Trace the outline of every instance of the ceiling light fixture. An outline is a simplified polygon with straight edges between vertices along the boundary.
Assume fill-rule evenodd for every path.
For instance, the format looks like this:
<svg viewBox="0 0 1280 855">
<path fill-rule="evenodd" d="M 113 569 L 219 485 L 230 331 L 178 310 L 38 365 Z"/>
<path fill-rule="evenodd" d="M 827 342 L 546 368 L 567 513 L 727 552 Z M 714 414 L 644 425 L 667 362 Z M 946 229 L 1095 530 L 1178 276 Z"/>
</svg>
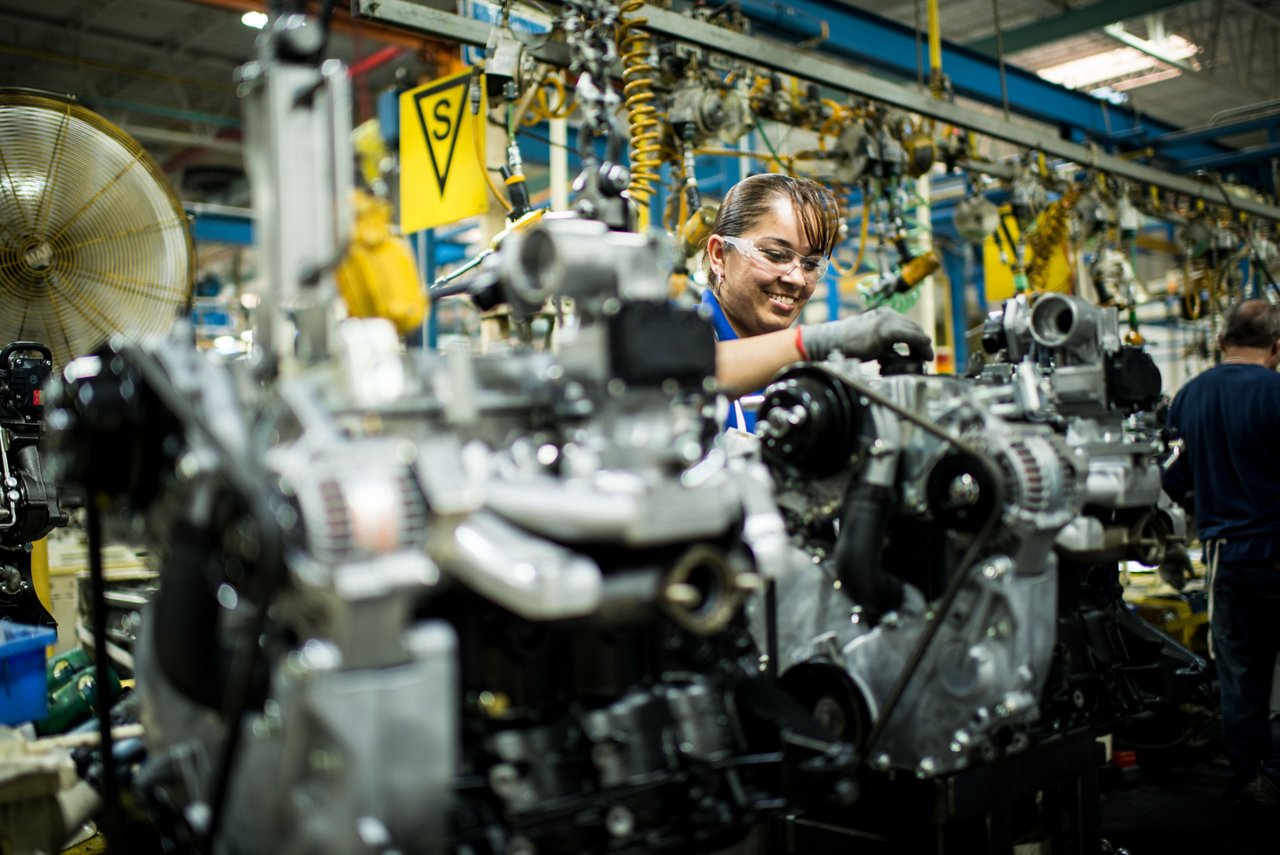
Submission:
<svg viewBox="0 0 1280 855">
<path fill-rule="evenodd" d="M 241 18 L 242 24 L 248 27 L 256 29 L 263 29 L 268 22 L 269 18 L 266 13 L 259 11 L 248 11 L 243 14 Z"/>
<path fill-rule="evenodd" d="M 1142 41 L 1143 45 L 1122 47 L 1041 69 L 1036 72 L 1042 78 L 1072 89 L 1085 90 L 1104 98 L 1111 94 L 1129 90 L 1178 76 L 1185 70 L 1198 70 L 1198 65 L 1193 58 L 1199 50 L 1195 44 L 1178 35 L 1169 35 L 1157 43 L 1138 39 L 1125 32 L 1126 43 L 1132 45 L 1134 41 Z M 1108 28 L 1108 35 L 1117 36 Z"/>
</svg>

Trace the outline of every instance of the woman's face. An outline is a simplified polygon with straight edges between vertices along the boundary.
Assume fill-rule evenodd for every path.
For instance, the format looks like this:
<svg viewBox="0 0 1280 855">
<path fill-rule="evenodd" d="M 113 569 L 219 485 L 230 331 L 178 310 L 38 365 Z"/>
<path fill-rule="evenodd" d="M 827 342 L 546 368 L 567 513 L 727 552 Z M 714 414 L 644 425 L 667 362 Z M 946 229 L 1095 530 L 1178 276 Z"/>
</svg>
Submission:
<svg viewBox="0 0 1280 855">
<path fill-rule="evenodd" d="M 799 264 L 781 276 L 764 270 L 736 248 L 728 246 L 720 235 L 712 235 L 707 244 L 712 270 L 718 277 L 719 284 L 716 295 L 729 322 L 741 338 L 784 329 L 793 325 L 817 285 L 806 282 Z M 751 239 L 760 247 L 776 246 L 789 248 L 804 256 L 819 254 L 819 250 L 805 242 L 800 222 L 789 198 L 777 198 L 766 215 L 740 237 Z"/>
</svg>

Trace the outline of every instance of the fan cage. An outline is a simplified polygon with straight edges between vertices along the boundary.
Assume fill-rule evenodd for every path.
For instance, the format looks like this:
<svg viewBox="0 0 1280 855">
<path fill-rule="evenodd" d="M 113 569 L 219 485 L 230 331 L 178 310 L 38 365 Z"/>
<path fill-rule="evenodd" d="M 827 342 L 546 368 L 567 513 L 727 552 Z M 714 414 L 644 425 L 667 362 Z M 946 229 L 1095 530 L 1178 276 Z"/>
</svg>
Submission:
<svg viewBox="0 0 1280 855">
<path fill-rule="evenodd" d="M 69 360 L 89 352 L 115 333 L 137 338 L 166 332 L 180 312 L 190 313 L 196 257 L 185 210 L 159 165 L 133 137 L 110 121 L 69 98 L 13 88 L 0 90 L 0 345 L 13 341 L 36 341 L 50 346 L 57 372 Z"/>
</svg>

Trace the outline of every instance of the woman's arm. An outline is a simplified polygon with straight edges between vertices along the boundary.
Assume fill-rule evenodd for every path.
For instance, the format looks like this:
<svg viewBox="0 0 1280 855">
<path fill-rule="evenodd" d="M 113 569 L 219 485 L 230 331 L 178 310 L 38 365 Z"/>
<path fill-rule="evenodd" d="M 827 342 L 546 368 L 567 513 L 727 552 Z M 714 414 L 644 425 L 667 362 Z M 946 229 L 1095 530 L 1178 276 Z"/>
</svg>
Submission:
<svg viewBox="0 0 1280 855">
<path fill-rule="evenodd" d="M 761 388 L 783 367 L 802 360 L 802 355 L 796 345 L 797 330 L 787 329 L 742 339 L 716 342 L 716 380 L 724 392 L 734 396 L 745 394 Z"/>
<path fill-rule="evenodd" d="M 916 322 L 888 309 L 878 308 L 864 313 L 824 323 L 805 325 L 748 338 L 716 343 L 717 380 L 727 394 L 740 395 L 759 388 L 784 366 L 802 360 L 822 361 L 835 350 L 851 358 L 874 360 L 890 354 L 897 343 L 908 345 L 910 358 L 922 361 L 933 360 L 934 354 L 930 338 Z"/>
</svg>

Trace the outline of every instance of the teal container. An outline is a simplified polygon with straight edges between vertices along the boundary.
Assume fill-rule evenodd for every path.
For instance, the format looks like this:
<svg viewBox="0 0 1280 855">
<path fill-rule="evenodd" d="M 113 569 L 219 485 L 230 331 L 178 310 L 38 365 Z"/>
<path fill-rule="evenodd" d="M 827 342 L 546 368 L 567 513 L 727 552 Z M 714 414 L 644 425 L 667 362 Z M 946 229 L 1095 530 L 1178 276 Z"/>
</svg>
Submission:
<svg viewBox="0 0 1280 855">
<path fill-rule="evenodd" d="M 77 647 L 62 653 L 49 660 L 46 666 L 46 692 L 51 693 L 69 682 L 80 671 L 92 665 L 92 659 L 86 651 Z"/>
<path fill-rule="evenodd" d="M 35 725 L 36 731 L 43 736 L 61 734 L 88 718 L 94 713 L 98 688 L 96 668 L 92 665 L 75 673 L 73 677 L 63 685 L 48 693 L 47 712 Z M 121 684 L 115 672 L 108 667 L 109 685 L 108 699 L 113 701 L 121 693 Z"/>
</svg>

